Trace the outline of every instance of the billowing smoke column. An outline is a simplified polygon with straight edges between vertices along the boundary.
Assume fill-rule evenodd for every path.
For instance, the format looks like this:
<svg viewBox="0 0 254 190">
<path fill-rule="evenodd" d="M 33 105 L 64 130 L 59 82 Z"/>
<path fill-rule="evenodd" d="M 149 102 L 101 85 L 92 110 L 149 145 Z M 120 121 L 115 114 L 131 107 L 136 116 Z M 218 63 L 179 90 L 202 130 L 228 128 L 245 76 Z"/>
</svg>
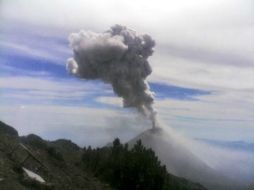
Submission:
<svg viewBox="0 0 254 190">
<path fill-rule="evenodd" d="M 74 53 L 74 57 L 67 60 L 67 69 L 71 74 L 84 79 L 99 79 L 112 85 L 114 91 L 118 96 L 123 98 L 124 107 L 135 107 L 142 113 L 151 119 L 154 127 L 155 127 L 155 117 L 156 113 L 152 107 L 153 101 L 153 94 L 150 90 L 148 84 L 145 80 L 147 76 L 151 74 L 152 70 L 148 62 L 148 57 L 152 55 L 155 42 L 149 35 L 139 35 L 134 31 L 120 25 L 115 25 L 107 31 L 103 33 L 98 33 L 81 31 L 78 33 L 74 33 L 70 35 L 69 40 Z"/>
</svg>

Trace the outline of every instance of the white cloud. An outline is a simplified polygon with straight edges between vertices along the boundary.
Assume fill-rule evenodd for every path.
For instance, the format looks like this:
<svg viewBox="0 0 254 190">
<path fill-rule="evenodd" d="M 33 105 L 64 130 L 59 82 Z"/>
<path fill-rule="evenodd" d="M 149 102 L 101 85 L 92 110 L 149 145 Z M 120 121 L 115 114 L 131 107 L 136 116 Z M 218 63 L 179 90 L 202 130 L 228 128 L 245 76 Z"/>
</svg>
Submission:
<svg viewBox="0 0 254 190">
<path fill-rule="evenodd" d="M 93 87 L 96 88 L 96 87 L 101 88 L 104 84 L 102 83 L 95 86 L 94 84 L 90 82 L 86 82 L 86 85 L 84 82 L 75 80 L 75 83 L 73 80 L 63 79 L 58 79 L 56 80 L 52 78 L 41 77 L 41 78 L 37 77 L 11 76 L 7 76 L 5 77 L 0 77 L 0 88 L 22 89 L 29 90 L 52 90 L 59 91 L 67 89 L 71 92 L 81 91 L 82 90 L 87 91 Z"/>
<path fill-rule="evenodd" d="M 158 111 L 158 115 L 166 126 L 170 126 L 174 128 L 179 132 L 189 137 L 193 138 L 198 137 L 223 140 L 244 140 L 252 142 L 254 137 L 253 134 L 254 127 L 253 126 L 254 119 L 253 108 L 254 103 L 253 100 L 254 96 L 252 92 L 234 91 L 223 91 L 211 95 L 199 97 L 199 101 L 170 100 L 171 99 L 156 101 L 155 103 L 155 107 Z"/>
<path fill-rule="evenodd" d="M 4 121 L 15 127 L 21 135 L 26 135 L 30 133 L 34 133 L 50 140 L 54 140 L 60 138 L 65 138 L 70 139 L 82 146 L 86 145 L 101 146 L 111 142 L 115 137 L 119 137 L 123 140 L 128 140 L 145 129 L 147 127 L 147 123 L 142 117 L 138 117 L 135 112 L 128 112 L 128 110 L 119 110 L 105 109 L 82 107 L 58 106 L 27 105 L 22 106 L 0 106 L 0 120 Z"/>
<path fill-rule="evenodd" d="M 178 130 L 191 136 L 200 136 L 222 138 L 235 139 L 253 139 L 253 117 L 254 61 L 253 46 L 254 42 L 253 11 L 253 0 L 223 0 L 219 1 L 209 0 L 198 0 L 194 1 L 184 0 L 177 1 L 151 0 L 138 0 L 134 2 L 125 0 L 115 0 L 95 1 L 77 0 L 73 1 L 63 0 L 48 1 L 44 0 L 31 1 L 25 0 L 17 0 L 15 1 L 3 1 L 1 5 L 2 16 L 6 19 L 7 26 L 10 20 L 18 20 L 26 26 L 32 26 L 36 28 L 51 27 L 55 29 L 71 32 L 81 29 L 88 29 L 100 32 L 117 23 L 126 25 L 141 32 L 147 33 L 154 37 L 157 42 L 157 46 L 154 56 L 150 58 L 154 71 L 148 80 L 156 82 L 199 88 L 216 91 L 213 95 L 200 97 L 201 101 L 191 101 L 163 100 L 155 103 L 163 122 L 174 127 L 178 127 Z M 54 96 L 64 88 L 69 89 L 74 93 L 87 92 L 91 89 L 84 87 L 72 87 L 73 83 L 63 85 L 56 82 L 47 80 L 22 78 L 0 78 L 0 88 L 6 87 L 43 90 L 48 91 Z M 97 101 L 119 106 L 121 99 L 101 97 Z M 19 44 L 22 51 L 27 44 Z M 97 118 L 97 116 L 87 115 L 85 118 Z M 60 53 L 67 54 L 69 50 L 64 49 Z M 27 52 L 33 54 L 34 52 L 25 48 Z M 100 132 L 98 139 L 105 135 Z M 57 36 L 57 32 L 53 31 L 52 35 Z M 53 119 L 46 125 L 51 126 Z M 61 113 L 59 109 L 55 109 L 56 113 Z M 17 44 L 9 44 L 15 48 Z M 47 56 L 42 52 L 36 53 Z M 88 124 L 95 122 L 88 120 Z M 213 129 L 208 132 L 207 128 Z M 50 53 L 51 49 L 45 53 Z"/>
<path fill-rule="evenodd" d="M 73 1 L 63 0 L 50 1 L 38 0 L 33 2 L 25 0 L 17 0 L 15 1 L 5 1 L 2 3 L 3 17 L 10 19 L 20 20 L 25 23 L 31 23 L 35 26 L 43 26 L 57 28 L 58 30 L 70 31 L 82 29 L 88 29 L 98 31 L 102 31 L 114 24 L 118 23 L 126 25 L 139 31 L 151 34 L 157 42 L 157 50 L 151 60 L 154 70 L 151 80 L 155 81 L 178 84 L 191 87 L 194 86 L 205 88 L 231 88 L 236 89 L 253 88 L 254 59 L 253 50 L 254 39 L 253 14 L 253 2 L 250 0 L 224 0 L 220 1 L 206 0 L 200 0 L 192 1 L 186 0 L 174 1 L 154 0 L 148 1 L 142 0 L 138 0 L 134 3 L 126 0 L 114 0 L 100 1 L 78 0 Z M 188 57 L 184 59 L 183 54 L 187 52 L 194 54 L 202 54 L 203 60 L 192 60 Z M 178 54 L 172 52 L 174 48 L 178 48 Z M 184 48 L 179 50 L 179 46 Z M 204 56 L 208 56 L 207 61 Z M 213 58 L 209 61 L 209 56 Z"/>
<path fill-rule="evenodd" d="M 240 91 L 230 90 L 215 92 L 210 95 L 196 97 L 200 100 L 196 101 L 182 100 L 171 99 L 155 100 L 154 106 L 158 112 L 159 121 L 165 128 L 171 127 L 183 134 L 191 138 L 197 138 L 195 137 L 225 140 L 246 140 L 252 142 L 254 137 L 253 133 L 254 129 L 253 123 L 254 119 L 253 109 L 254 105 L 254 97 L 253 92 L 245 91 Z M 119 98 L 101 97 L 96 100 L 102 103 L 121 107 L 121 103 Z"/>
<path fill-rule="evenodd" d="M 45 47 L 43 48 L 45 49 L 39 49 L 34 47 L 34 44 L 33 46 L 29 46 L 25 44 L 19 44 L 15 42 L 6 42 L 2 41 L 0 44 L 1 48 L 5 48 L 9 49 L 9 51 L 13 54 L 15 51 L 15 54 L 20 55 L 25 55 L 29 57 L 32 57 L 54 61 L 54 63 L 58 63 L 60 61 L 64 59 L 60 57 L 56 55 L 55 55 L 51 52 Z M 53 48 L 52 46 L 51 48 Z M 64 64 L 63 62 L 62 64 Z"/>
<path fill-rule="evenodd" d="M 238 65 L 239 66 L 231 65 L 217 64 L 213 62 L 211 63 L 201 62 L 201 61 L 185 59 L 177 57 L 173 57 L 169 55 L 156 55 L 152 60 L 154 70 L 152 74 L 149 79 L 150 81 L 166 83 L 167 84 L 174 84 L 182 86 L 193 87 L 205 89 L 218 89 L 216 90 L 225 89 L 240 89 L 245 90 L 254 88 L 254 67 L 249 67 Z"/>
<path fill-rule="evenodd" d="M 96 97 L 96 101 L 100 103 L 111 105 L 115 106 L 119 106 L 119 107 L 123 105 L 122 98 L 118 97 L 105 97 L 101 96 L 97 98 Z"/>
<path fill-rule="evenodd" d="M 49 77 L 26 77 L 18 76 L 20 77 L 10 76 L 0 77 L 1 98 L 0 105 L 16 104 L 20 105 L 25 104 L 47 104 L 51 105 L 68 103 L 68 105 L 79 104 L 83 103 L 84 104 L 89 103 L 92 99 L 92 97 L 86 101 L 85 100 L 87 96 L 94 96 L 97 94 L 103 93 L 104 94 L 111 93 L 111 88 L 103 83 L 96 82 L 96 86 L 94 82 L 87 82 L 75 80 L 67 79 L 53 79 Z"/>
<path fill-rule="evenodd" d="M 56 30 L 52 31 L 48 31 L 47 29 L 40 27 L 41 33 L 37 32 L 35 27 L 31 25 L 25 27 L 21 26 L 20 27 L 16 26 L 21 24 L 19 23 L 14 26 L 8 22 L 2 25 L 10 27 L 10 29 L 3 30 L 1 36 L 2 34 L 2 39 L 0 43 L 0 47 L 4 50 L 3 52 L 8 54 L 24 56 L 30 58 L 34 58 L 47 61 L 52 61 L 49 63 L 65 65 L 65 60 L 71 53 L 70 48 L 65 44 L 63 42 L 67 41 L 67 34 L 64 35 L 60 33 L 56 37 L 55 34 Z M 15 30 L 22 30 L 19 33 Z M 57 40 L 61 39 L 62 43 Z"/>
</svg>

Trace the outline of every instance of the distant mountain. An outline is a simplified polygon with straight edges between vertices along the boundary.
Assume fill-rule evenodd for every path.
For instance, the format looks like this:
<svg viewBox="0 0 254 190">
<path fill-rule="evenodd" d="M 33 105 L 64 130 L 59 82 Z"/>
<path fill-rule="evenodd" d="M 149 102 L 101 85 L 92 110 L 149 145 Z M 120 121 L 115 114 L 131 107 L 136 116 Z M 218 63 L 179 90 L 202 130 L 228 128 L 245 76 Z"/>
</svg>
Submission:
<svg viewBox="0 0 254 190">
<path fill-rule="evenodd" d="M 144 149 L 133 154 L 132 150 L 124 149 L 129 158 L 124 158 L 125 162 L 118 157 L 118 162 L 109 162 L 113 165 L 108 165 L 106 161 L 116 159 L 110 147 L 91 149 L 83 149 L 79 147 L 74 143 L 69 140 L 62 139 L 54 141 L 46 141 L 36 135 L 32 134 L 27 136 L 19 137 L 17 131 L 4 123 L 0 122 L 0 190 L 18 190 L 55 189 L 68 190 L 66 189 L 81 190 L 122 190 L 122 188 L 115 186 L 109 178 L 113 176 L 114 172 L 119 172 L 115 164 L 120 163 L 123 170 L 116 176 L 123 179 L 132 181 L 132 185 L 136 180 L 141 183 L 145 180 L 144 176 L 149 176 L 155 179 L 154 177 L 150 176 L 150 172 L 143 169 L 150 168 L 154 171 L 161 171 L 166 181 L 166 187 L 162 190 L 206 190 L 200 185 L 167 173 L 163 166 L 159 166 L 160 163 L 155 156 L 152 150 L 143 151 Z M 127 168 L 133 168 L 133 165 L 124 165 L 129 163 L 129 160 L 136 160 L 135 173 L 125 173 Z M 140 168 L 141 164 L 137 164 L 143 162 L 142 155 L 145 160 L 151 160 L 151 166 L 148 161 L 145 168 Z M 93 159 L 89 159 L 89 151 L 95 152 Z M 144 190 L 137 184 L 134 189 Z M 150 154 L 149 159 L 144 155 L 145 151 Z M 132 177 L 138 174 L 138 178 L 133 181 Z M 104 168 L 102 172 L 98 172 L 102 165 Z M 103 155 L 100 160 L 98 154 Z"/>
<path fill-rule="evenodd" d="M 229 141 L 215 140 L 200 138 L 196 138 L 195 140 L 211 145 L 223 148 L 225 148 L 233 150 L 238 150 L 245 151 L 254 152 L 254 143 L 248 143 L 244 141 Z"/>
<path fill-rule="evenodd" d="M 237 184 L 232 180 L 230 180 L 218 172 L 211 168 L 198 158 L 189 150 L 185 146 L 184 144 L 171 134 L 164 131 L 164 129 L 158 128 L 148 130 L 142 133 L 130 141 L 129 142 L 130 146 L 132 146 L 140 139 L 145 146 L 152 149 L 156 154 L 163 164 L 165 164 L 169 172 L 176 176 L 183 177 L 189 180 L 197 182 L 203 185 L 207 188 L 213 190 L 225 189 L 230 190 L 237 190 L 244 189 L 243 187 Z"/>
<path fill-rule="evenodd" d="M 162 165 L 158 158 L 152 150 L 144 147 L 141 141 L 136 142 L 133 147 L 129 147 L 128 144 L 122 144 L 119 139 L 115 139 L 111 146 L 108 146 L 100 148 L 92 149 L 89 147 L 84 149 L 83 160 L 84 165 L 86 169 L 92 173 L 101 180 L 106 181 L 110 184 L 115 188 L 121 190 L 167 190 L 204 190 L 205 188 L 200 184 L 191 182 L 183 178 L 180 178 L 168 173 L 166 167 Z"/>
</svg>

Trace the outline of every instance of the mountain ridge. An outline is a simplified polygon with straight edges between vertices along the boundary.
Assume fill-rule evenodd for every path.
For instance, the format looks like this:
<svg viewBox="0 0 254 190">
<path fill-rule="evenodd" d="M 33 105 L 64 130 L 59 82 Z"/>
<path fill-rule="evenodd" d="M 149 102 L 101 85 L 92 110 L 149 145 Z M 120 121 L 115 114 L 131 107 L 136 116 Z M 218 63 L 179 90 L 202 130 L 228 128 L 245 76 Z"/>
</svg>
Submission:
<svg viewBox="0 0 254 190">
<path fill-rule="evenodd" d="M 74 189 L 101 190 L 99 189 L 108 190 L 118 189 L 110 186 L 106 181 L 102 181 L 84 169 L 82 161 L 81 161 L 84 154 L 84 149 L 78 146 L 70 140 L 60 139 L 53 141 L 46 141 L 34 134 L 19 137 L 17 131 L 10 126 L 0 121 L 0 189 L 9 190 L 24 190 L 28 188 L 32 190 L 41 189 Z M 206 190 L 202 186 L 184 179 L 172 176 L 176 184 L 180 187 L 189 187 L 188 190 Z M 23 171 L 27 171 L 33 174 L 42 177 L 47 182 L 44 184 L 40 183 L 27 175 Z M 95 151 L 99 150 L 98 148 L 93 150 Z M 110 147 L 108 150 L 111 151 Z"/>
<path fill-rule="evenodd" d="M 208 189 L 225 190 L 223 189 L 231 190 L 235 190 L 246 189 L 246 187 L 241 184 L 235 183 L 235 181 L 228 178 L 224 176 L 209 166 L 197 157 L 186 147 L 171 133 L 166 131 L 162 128 L 157 128 L 153 129 L 150 129 L 143 132 L 132 139 L 128 142 L 131 147 L 139 140 L 141 140 L 145 147 L 153 149 L 156 154 L 162 162 L 167 167 L 168 171 L 174 175 L 185 178 L 192 181 L 195 181 L 203 185 Z"/>
</svg>

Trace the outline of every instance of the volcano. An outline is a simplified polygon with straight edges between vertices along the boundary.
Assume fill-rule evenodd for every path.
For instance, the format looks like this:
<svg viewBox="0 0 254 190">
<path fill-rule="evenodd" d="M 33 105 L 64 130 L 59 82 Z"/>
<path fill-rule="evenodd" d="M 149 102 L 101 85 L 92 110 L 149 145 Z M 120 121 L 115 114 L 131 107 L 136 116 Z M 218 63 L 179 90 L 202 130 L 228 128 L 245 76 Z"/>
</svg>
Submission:
<svg viewBox="0 0 254 190">
<path fill-rule="evenodd" d="M 134 138 L 128 142 L 129 146 L 131 147 L 139 140 L 141 140 L 143 145 L 147 148 L 151 148 L 155 152 L 159 159 L 167 168 L 168 172 L 169 172 L 176 176 L 185 178 L 189 180 L 203 184 L 206 188 L 214 190 L 214 189 L 219 190 L 219 189 L 224 190 L 226 189 L 231 190 L 238 190 L 243 188 L 225 176 L 222 175 L 199 158 L 182 142 L 175 136 L 174 132 L 166 131 L 165 129 L 157 127 L 145 131 Z"/>
</svg>

